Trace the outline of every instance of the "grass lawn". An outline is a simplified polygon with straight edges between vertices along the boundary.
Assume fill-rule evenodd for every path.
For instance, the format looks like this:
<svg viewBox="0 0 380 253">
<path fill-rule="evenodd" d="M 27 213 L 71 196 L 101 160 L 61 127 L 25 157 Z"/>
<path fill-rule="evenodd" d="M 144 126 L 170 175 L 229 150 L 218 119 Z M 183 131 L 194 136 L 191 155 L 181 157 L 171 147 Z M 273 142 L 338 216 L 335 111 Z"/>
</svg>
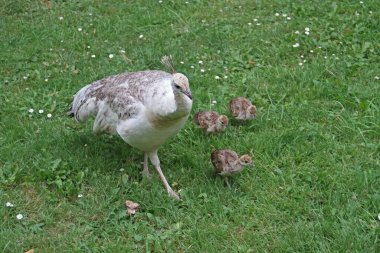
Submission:
<svg viewBox="0 0 380 253">
<path fill-rule="evenodd" d="M 34 248 L 36 252 L 380 252 L 380 153 L 380 4 L 378 0 L 352 1 L 246 0 L 120 1 L 0 0 L 0 252 L 24 252 Z M 111 74 L 148 69 L 164 69 L 158 60 L 165 54 L 173 54 L 179 72 L 185 73 L 189 78 L 194 100 L 192 115 L 197 111 L 210 109 L 229 115 L 227 104 L 234 96 L 247 96 L 258 108 L 258 119 L 242 124 L 232 120 L 226 132 L 208 137 L 189 120 L 183 130 L 161 147 L 159 153 L 163 170 L 173 188 L 182 195 L 182 202 L 169 198 L 157 174 L 150 180 L 141 177 L 143 153 L 124 144 L 120 137 L 105 135 L 97 136 L 92 133 L 92 120 L 81 126 L 65 115 L 73 94 L 84 85 Z M 232 178 L 232 188 L 225 187 L 222 179 L 214 175 L 209 153 L 216 148 L 231 148 L 241 154 L 252 153 L 255 165 Z M 123 202 L 128 199 L 141 203 L 141 210 L 132 217 L 128 216 Z"/>
</svg>

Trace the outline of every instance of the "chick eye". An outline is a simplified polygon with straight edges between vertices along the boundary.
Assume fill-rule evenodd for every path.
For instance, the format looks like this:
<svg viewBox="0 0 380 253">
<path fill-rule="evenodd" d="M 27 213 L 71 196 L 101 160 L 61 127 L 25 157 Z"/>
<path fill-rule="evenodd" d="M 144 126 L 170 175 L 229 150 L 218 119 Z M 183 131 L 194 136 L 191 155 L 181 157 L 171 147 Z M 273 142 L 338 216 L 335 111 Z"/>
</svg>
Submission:
<svg viewBox="0 0 380 253">
<path fill-rule="evenodd" d="M 176 89 L 180 89 L 180 86 L 177 84 L 174 85 Z"/>
</svg>

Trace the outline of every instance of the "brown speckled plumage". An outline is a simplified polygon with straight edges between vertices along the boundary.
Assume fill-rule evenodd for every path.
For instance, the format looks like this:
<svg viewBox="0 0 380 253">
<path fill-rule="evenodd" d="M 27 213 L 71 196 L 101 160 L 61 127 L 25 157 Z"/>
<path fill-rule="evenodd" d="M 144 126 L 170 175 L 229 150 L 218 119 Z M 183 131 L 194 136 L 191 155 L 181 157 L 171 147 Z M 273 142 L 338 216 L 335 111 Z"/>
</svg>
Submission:
<svg viewBox="0 0 380 253">
<path fill-rule="evenodd" d="M 243 97 L 239 97 L 232 99 L 229 104 L 229 108 L 232 115 L 235 119 L 241 120 L 245 120 L 254 119 L 256 116 L 256 106 L 252 104 L 249 100 Z"/>
<path fill-rule="evenodd" d="M 228 124 L 228 118 L 224 115 L 219 115 L 217 112 L 213 111 L 205 111 L 203 112 L 197 112 L 194 116 L 194 122 L 198 125 L 203 129 L 205 129 L 207 133 L 211 133 L 218 132 L 225 130 Z"/>
<path fill-rule="evenodd" d="M 227 176 L 230 176 L 243 170 L 244 166 L 246 166 L 252 164 L 252 160 L 250 156 L 248 155 L 242 155 L 240 158 L 235 151 L 227 149 L 223 150 L 214 150 L 211 154 L 211 161 L 215 169 L 215 172 L 220 175 L 224 177 L 227 184 L 229 185 L 228 181 Z"/>
</svg>

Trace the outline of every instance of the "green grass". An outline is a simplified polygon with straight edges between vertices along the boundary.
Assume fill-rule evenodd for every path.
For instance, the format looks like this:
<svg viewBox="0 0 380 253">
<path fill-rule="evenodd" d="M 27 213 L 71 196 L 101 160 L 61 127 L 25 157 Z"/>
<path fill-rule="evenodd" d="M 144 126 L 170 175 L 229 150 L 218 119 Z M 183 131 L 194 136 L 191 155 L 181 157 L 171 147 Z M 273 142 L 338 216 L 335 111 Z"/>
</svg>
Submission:
<svg viewBox="0 0 380 253">
<path fill-rule="evenodd" d="M 376 0 L 360 1 L 250 1 L 163 1 L 20 1 L 0 0 L 0 218 L 0 252 L 24 252 L 32 248 L 41 252 L 380 252 L 380 223 L 376 218 L 380 210 L 380 49 L 380 3 Z M 205 136 L 190 120 L 182 131 L 163 146 L 159 152 L 164 173 L 175 190 L 180 191 L 183 200 L 179 202 L 168 197 L 156 173 L 150 181 L 140 176 L 142 153 L 128 146 L 118 137 L 96 136 L 91 133 L 91 122 L 80 126 L 64 114 L 73 96 L 80 87 L 110 74 L 147 69 L 163 69 L 158 60 L 165 54 L 173 54 L 178 70 L 189 77 L 194 99 L 193 111 L 212 109 L 228 115 L 227 102 L 234 96 L 248 96 L 259 108 L 258 118 L 243 125 L 233 121 L 226 132 L 215 136 Z M 256 166 L 245 170 L 233 178 L 231 190 L 224 186 L 222 179 L 215 176 L 209 158 L 213 148 L 231 148 L 241 153 L 252 152 Z M 141 204 L 141 209 L 133 218 L 127 215 L 123 204 L 128 198 Z M 25 215 L 22 220 L 15 219 L 18 213 Z M 4 206 L 8 201 L 14 204 L 13 208 Z M 305 34 L 305 27 L 310 27 L 310 35 Z"/>
</svg>

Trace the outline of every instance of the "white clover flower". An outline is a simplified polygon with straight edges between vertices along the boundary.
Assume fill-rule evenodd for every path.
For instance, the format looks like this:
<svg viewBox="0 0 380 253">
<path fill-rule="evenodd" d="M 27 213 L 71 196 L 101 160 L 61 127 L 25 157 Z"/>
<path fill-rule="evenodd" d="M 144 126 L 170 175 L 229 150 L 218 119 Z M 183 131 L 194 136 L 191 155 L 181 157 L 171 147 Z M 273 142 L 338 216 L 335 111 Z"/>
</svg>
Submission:
<svg viewBox="0 0 380 253">
<path fill-rule="evenodd" d="M 299 66 L 302 66 L 304 64 L 301 62 L 300 61 Z"/>
<path fill-rule="evenodd" d="M 275 13 L 275 16 L 279 16 L 280 14 L 279 13 Z"/>
<path fill-rule="evenodd" d="M 259 20 L 256 18 L 252 20 L 255 22 L 257 22 Z"/>
<path fill-rule="evenodd" d="M 14 207 L 14 205 L 10 202 L 6 202 L 5 206 L 6 204 L 6 207 Z"/>
<path fill-rule="evenodd" d="M 160 4 L 164 2 L 161 0 L 157 2 L 161 3 Z"/>
<path fill-rule="evenodd" d="M 287 14 L 282 14 L 283 17 L 287 17 Z"/>
<path fill-rule="evenodd" d="M 77 194 L 79 195 L 76 197 L 81 198 L 83 197 L 83 194 Z"/>
<path fill-rule="evenodd" d="M 262 24 L 260 23 L 256 23 L 257 26 L 260 26 Z"/>
<path fill-rule="evenodd" d="M 251 26 L 253 24 L 249 22 L 248 25 Z"/>
<path fill-rule="evenodd" d="M 23 76 L 23 79 L 26 80 L 29 78 L 27 76 Z"/>
<path fill-rule="evenodd" d="M 287 17 L 287 20 L 291 20 L 291 17 Z"/>
<path fill-rule="evenodd" d="M 192 65 L 191 64 L 190 68 L 194 69 L 194 66 Z"/>
<path fill-rule="evenodd" d="M 141 39 L 145 36 L 142 34 L 140 34 L 139 37 Z"/>
<path fill-rule="evenodd" d="M 297 30 L 293 33 L 298 34 L 299 34 L 301 33 Z"/>
<path fill-rule="evenodd" d="M 120 168 L 120 170 L 118 171 L 123 172 L 124 170 L 124 168 Z"/>
<path fill-rule="evenodd" d="M 113 54 L 109 54 L 109 58 L 111 59 L 115 57 L 114 56 Z"/>
<path fill-rule="evenodd" d="M 310 53 L 313 53 L 315 51 L 311 50 L 310 49 Z"/>
<path fill-rule="evenodd" d="M 82 28 L 79 27 L 77 30 L 80 32 L 82 31 Z"/>
<path fill-rule="evenodd" d="M 203 73 L 206 71 L 203 69 L 199 70 Z"/>
<path fill-rule="evenodd" d="M 29 113 L 33 113 L 34 111 L 34 109 L 30 108 L 28 111 Z"/>
<path fill-rule="evenodd" d="M 305 31 L 310 31 L 310 29 L 311 28 L 307 27 L 306 26 Z"/>
<path fill-rule="evenodd" d="M 219 76 L 215 76 L 215 79 L 218 80 L 221 78 Z"/>
<path fill-rule="evenodd" d="M 364 2 L 362 1 L 360 1 L 360 4 L 364 4 Z"/>
<path fill-rule="evenodd" d="M 41 114 L 45 111 L 41 109 L 37 112 Z"/>
<path fill-rule="evenodd" d="M 88 45 L 87 48 L 90 49 L 92 47 Z"/>
<path fill-rule="evenodd" d="M 297 42 L 298 43 L 293 44 L 293 48 L 296 48 L 300 46 L 301 45 Z"/>
<path fill-rule="evenodd" d="M 94 58 L 97 56 L 94 54 L 92 54 L 91 57 Z"/>
<path fill-rule="evenodd" d="M 184 62 L 182 61 L 180 61 L 180 64 L 184 64 Z"/>
<path fill-rule="evenodd" d="M 47 82 L 48 82 L 48 78 L 45 78 L 44 81 Z"/>
<path fill-rule="evenodd" d="M 309 35 L 311 33 L 309 31 L 305 31 L 305 35 Z"/>
<path fill-rule="evenodd" d="M 324 59 L 327 59 L 329 57 L 325 56 L 324 55 Z"/>
<path fill-rule="evenodd" d="M 228 77 L 229 76 L 224 76 L 224 79 L 227 79 Z"/>
<path fill-rule="evenodd" d="M 63 20 L 63 16 L 61 16 L 60 15 L 59 20 Z"/>
<path fill-rule="evenodd" d="M 370 10 L 369 13 L 370 14 L 374 13 Z"/>
<path fill-rule="evenodd" d="M 52 116 L 51 112 L 50 114 L 49 112 L 47 115 L 48 118 L 51 118 Z"/>
<path fill-rule="evenodd" d="M 24 218 L 25 217 L 21 214 L 17 214 L 16 217 L 17 220 L 20 220 Z"/>
<path fill-rule="evenodd" d="M 379 80 L 380 79 L 379 76 L 375 76 L 374 78 L 375 80 Z"/>
<path fill-rule="evenodd" d="M 203 64 L 203 61 L 201 60 L 197 62 L 200 64 Z"/>
<path fill-rule="evenodd" d="M 217 102 L 218 101 L 214 100 L 213 99 L 212 104 L 216 104 Z"/>
</svg>

